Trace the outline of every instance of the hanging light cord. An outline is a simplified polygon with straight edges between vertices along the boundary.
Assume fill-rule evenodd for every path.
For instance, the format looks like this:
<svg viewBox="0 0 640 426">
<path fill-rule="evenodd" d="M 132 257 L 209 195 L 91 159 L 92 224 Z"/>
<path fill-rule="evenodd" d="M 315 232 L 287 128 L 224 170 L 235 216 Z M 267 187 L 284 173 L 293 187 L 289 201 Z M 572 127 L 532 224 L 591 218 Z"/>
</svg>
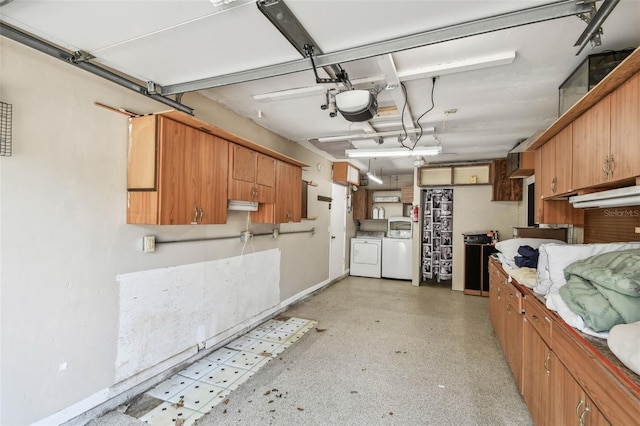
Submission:
<svg viewBox="0 0 640 426">
<path fill-rule="evenodd" d="M 408 137 L 408 133 L 405 124 L 404 119 L 404 115 L 408 102 L 406 87 L 405 87 L 404 83 L 401 83 L 400 82 L 404 97 L 404 103 L 401 114 L 401 121 L 402 127 L 404 134 L 404 136 L 398 137 L 398 140 L 402 147 L 409 149 L 411 149 L 410 147 L 405 145 L 404 142 Z"/>
<path fill-rule="evenodd" d="M 419 136 L 417 137 L 412 149 L 414 149 L 418 142 L 421 138 L 423 135 L 423 128 L 421 124 L 420 125 L 420 120 L 428 113 L 434 109 L 435 105 L 434 100 L 434 96 L 436 77 L 432 77 L 432 86 L 430 98 L 431 100 L 431 107 L 424 112 L 416 121 L 420 129 Z"/>
</svg>

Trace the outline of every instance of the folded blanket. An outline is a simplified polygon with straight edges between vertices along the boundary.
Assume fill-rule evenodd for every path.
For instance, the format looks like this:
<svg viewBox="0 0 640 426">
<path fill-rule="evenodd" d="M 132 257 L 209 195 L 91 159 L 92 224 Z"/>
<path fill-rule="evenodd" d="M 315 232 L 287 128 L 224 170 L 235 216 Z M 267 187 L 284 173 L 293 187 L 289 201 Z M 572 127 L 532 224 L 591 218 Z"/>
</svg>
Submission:
<svg viewBox="0 0 640 426">
<path fill-rule="evenodd" d="M 519 283 L 529 288 L 535 287 L 537 278 L 537 269 L 533 268 L 525 267 L 520 268 L 512 269 L 508 271 L 509 275 L 513 278 Z"/>
<path fill-rule="evenodd" d="M 565 277 L 568 283 L 560 288 L 560 295 L 570 309 L 579 315 L 584 319 L 585 325 L 597 332 L 610 330 L 616 324 L 628 323 L 640 321 L 640 248 L 597 255 L 576 262 L 565 268 Z"/>
</svg>

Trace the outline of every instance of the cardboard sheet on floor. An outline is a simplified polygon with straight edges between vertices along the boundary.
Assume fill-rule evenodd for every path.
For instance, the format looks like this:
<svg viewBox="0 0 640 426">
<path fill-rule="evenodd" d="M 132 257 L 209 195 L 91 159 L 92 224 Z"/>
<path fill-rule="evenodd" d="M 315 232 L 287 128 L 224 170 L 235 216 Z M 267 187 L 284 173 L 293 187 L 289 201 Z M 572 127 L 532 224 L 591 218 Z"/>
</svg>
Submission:
<svg viewBox="0 0 640 426">
<path fill-rule="evenodd" d="M 280 303 L 280 249 L 273 249 L 225 259 L 118 275 L 120 308 L 116 366 L 116 380 L 123 380 L 172 357 Z"/>
</svg>

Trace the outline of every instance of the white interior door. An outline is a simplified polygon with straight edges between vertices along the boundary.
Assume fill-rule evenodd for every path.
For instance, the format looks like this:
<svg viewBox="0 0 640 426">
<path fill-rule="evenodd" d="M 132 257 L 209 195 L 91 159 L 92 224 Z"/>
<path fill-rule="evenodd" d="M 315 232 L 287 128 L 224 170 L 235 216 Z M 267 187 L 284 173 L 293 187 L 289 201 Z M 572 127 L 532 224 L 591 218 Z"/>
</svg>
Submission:
<svg viewBox="0 0 640 426">
<path fill-rule="evenodd" d="M 330 280 L 333 280 L 344 275 L 345 271 L 346 233 L 346 209 L 347 187 L 336 184 L 332 184 L 330 223 Z"/>
</svg>

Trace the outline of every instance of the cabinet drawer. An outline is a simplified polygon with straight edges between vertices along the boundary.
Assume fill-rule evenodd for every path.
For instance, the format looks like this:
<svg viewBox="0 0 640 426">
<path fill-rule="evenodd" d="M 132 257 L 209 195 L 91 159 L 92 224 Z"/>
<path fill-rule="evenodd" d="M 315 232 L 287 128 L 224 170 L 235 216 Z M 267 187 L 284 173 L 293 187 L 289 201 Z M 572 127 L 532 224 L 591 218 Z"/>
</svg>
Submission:
<svg viewBox="0 0 640 426">
<path fill-rule="evenodd" d="M 521 313 L 523 310 L 522 297 L 522 293 L 516 289 L 516 287 L 512 284 L 507 282 L 506 278 L 501 282 L 500 289 L 500 296 L 506 298 L 506 306 L 508 311 L 514 311 L 514 313 Z"/>
<path fill-rule="evenodd" d="M 534 328 L 540 335 L 551 348 L 552 321 L 542 304 L 536 298 L 534 301 L 533 296 L 526 296 L 525 301 L 525 319 L 530 322 Z"/>
</svg>

